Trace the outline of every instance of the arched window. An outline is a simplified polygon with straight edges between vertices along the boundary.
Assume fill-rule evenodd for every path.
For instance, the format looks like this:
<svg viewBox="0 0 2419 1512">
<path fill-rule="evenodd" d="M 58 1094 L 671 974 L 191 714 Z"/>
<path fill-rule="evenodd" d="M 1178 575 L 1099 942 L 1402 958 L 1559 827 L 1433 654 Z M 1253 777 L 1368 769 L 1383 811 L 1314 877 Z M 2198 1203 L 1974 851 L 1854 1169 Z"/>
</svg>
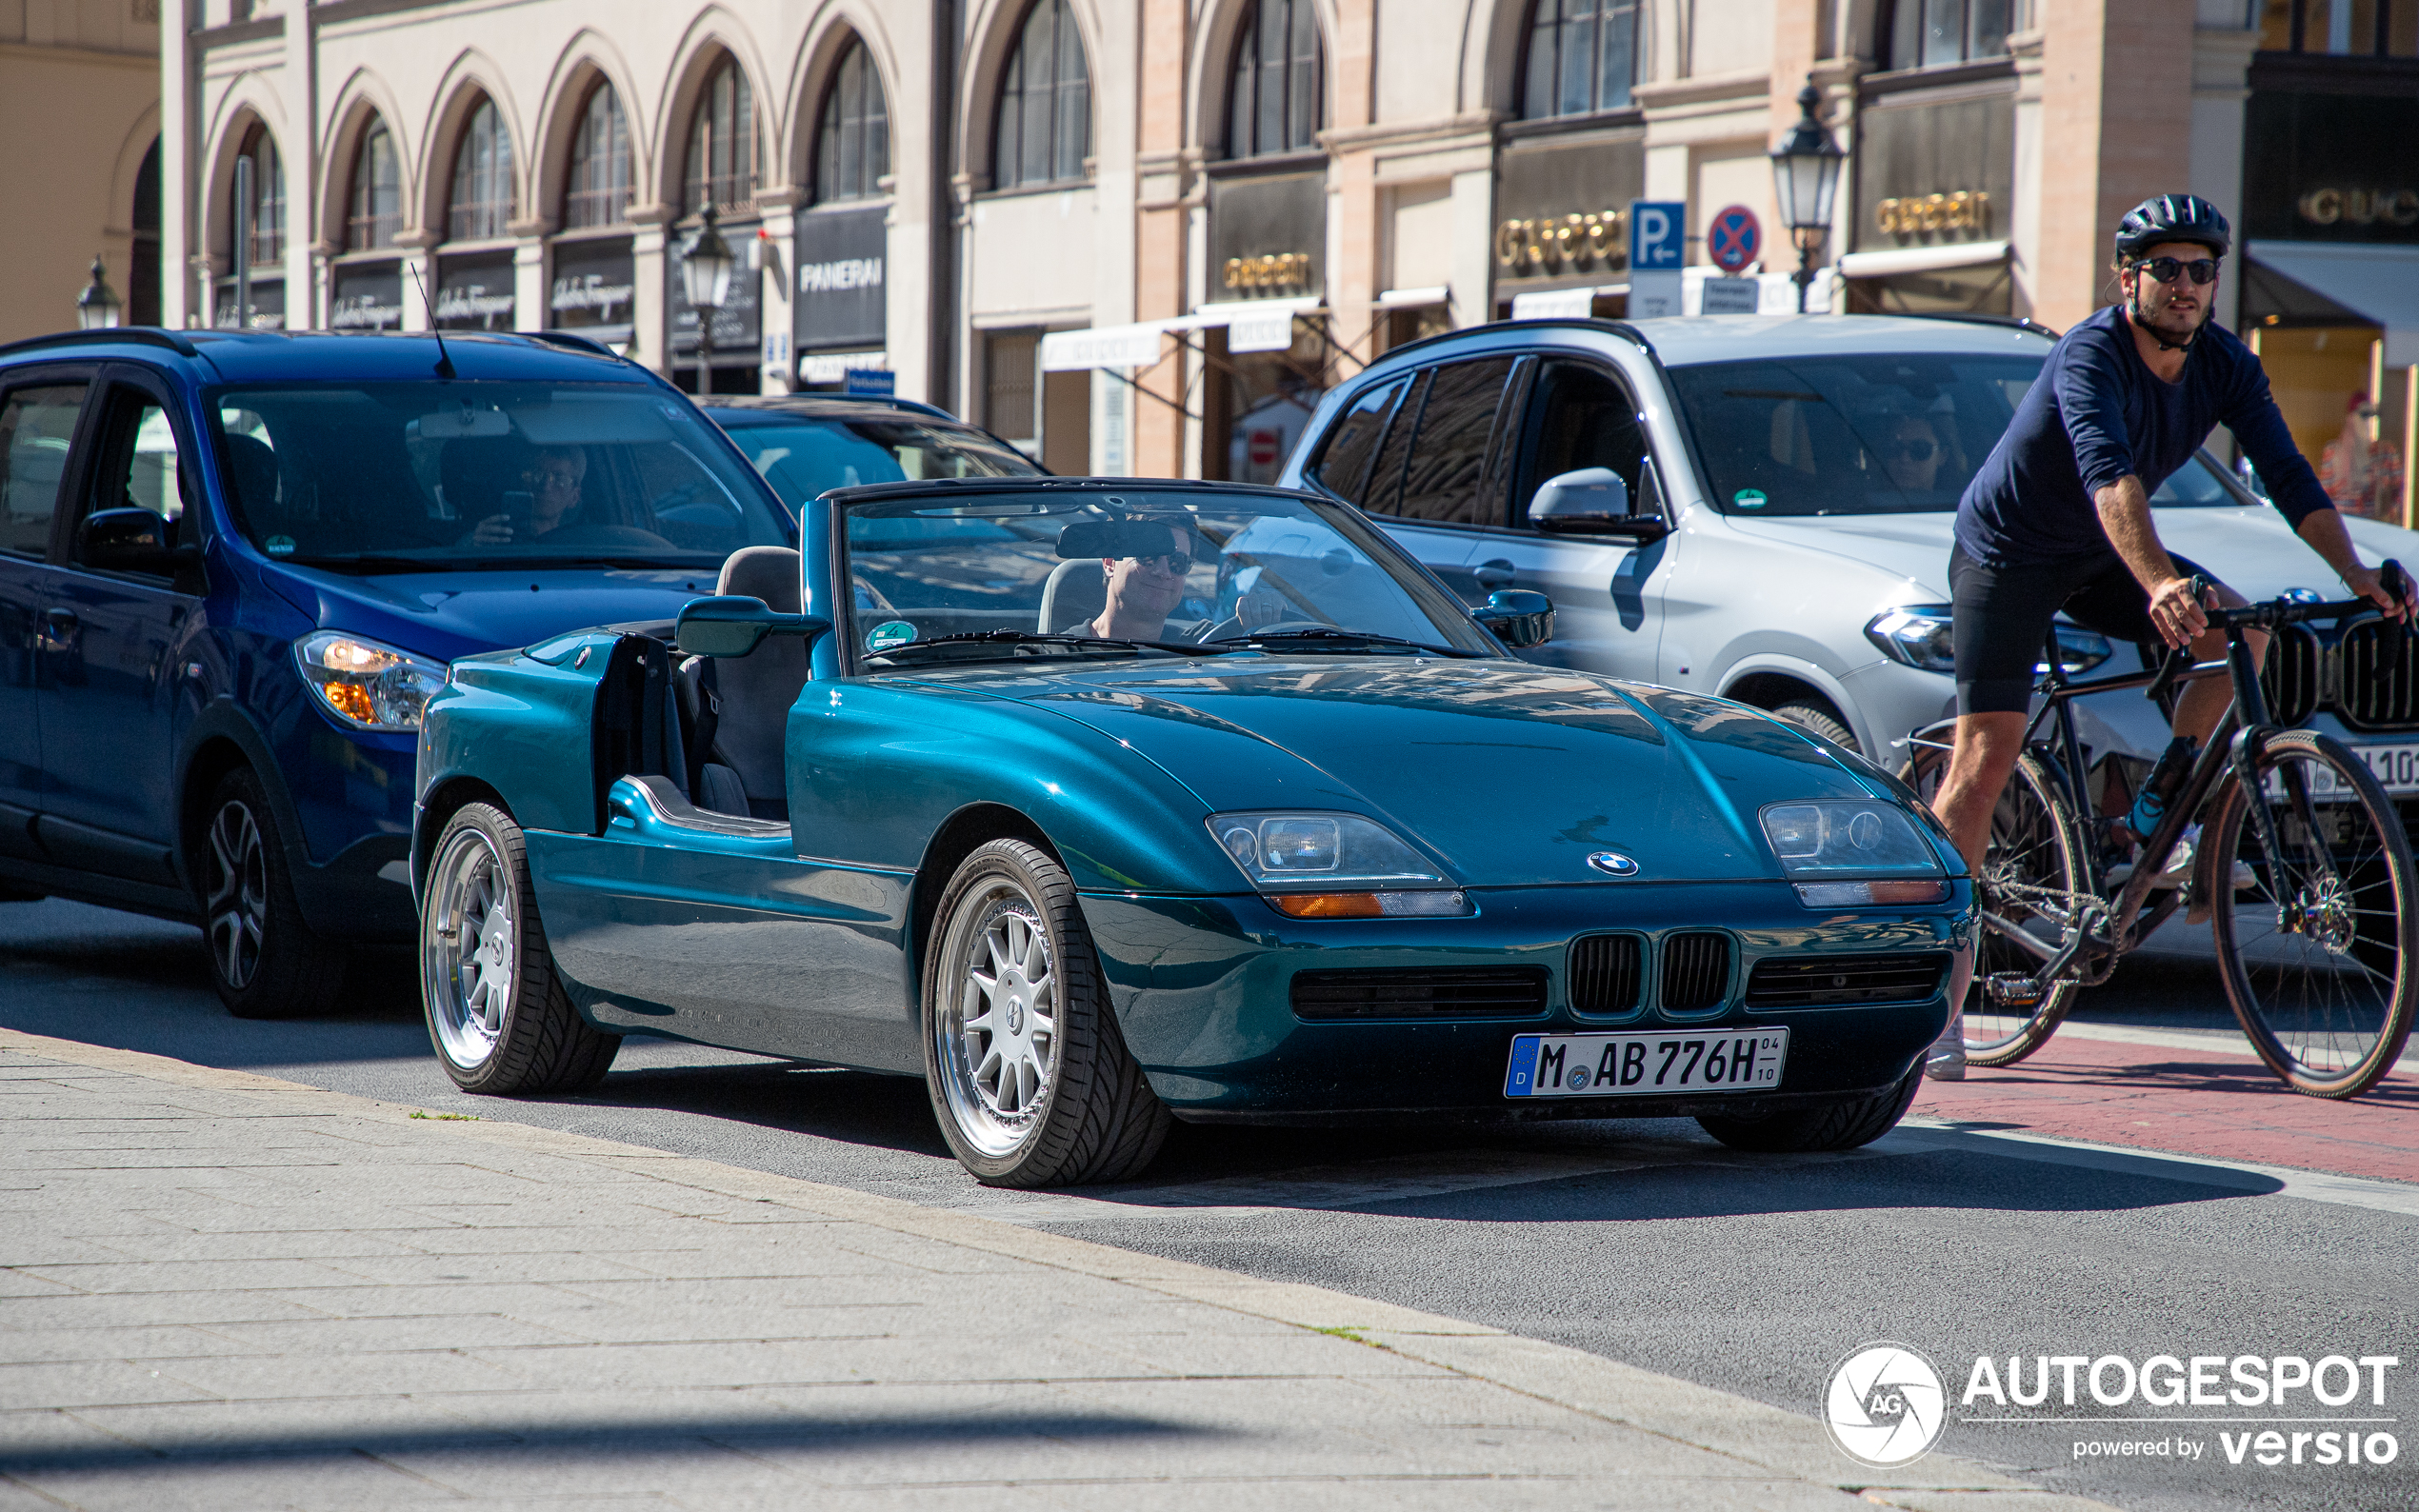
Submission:
<svg viewBox="0 0 2419 1512">
<path fill-rule="evenodd" d="M 1036 0 L 1026 15 L 1003 75 L 996 121 L 992 180 L 996 188 L 1081 179 L 1091 142 L 1089 75 L 1082 44 L 1066 0 Z"/>
<path fill-rule="evenodd" d="M 566 230 L 618 225 L 625 219 L 632 195 L 630 141 L 626 118 L 611 85 L 601 77 L 591 86 L 572 138 L 561 219 Z"/>
<path fill-rule="evenodd" d="M 851 42 L 826 90 L 818 128 L 814 193 L 817 201 L 826 202 L 870 197 L 882 192 L 876 181 L 890 172 L 889 122 L 882 83 L 862 39 Z"/>
<path fill-rule="evenodd" d="M 362 133 L 356 149 L 350 176 L 347 226 L 347 249 L 356 252 L 390 246 L 402 228 L 399 159 L 391 135 L 381 120 L 373 117 Z"/>
<path fill-rule="evenodd" d="M 491 99 L 483 96 L 465 123 L 457 148 L 451 182 L 448 233 L 450 240 L 478 240 L 503 237 L 513 215 L 511 140 Z"/>
<path fill-rule="evenodd" d="M 1888 67 L 1893 70 L 1950 65 L 2006 55 L 2014 0 L 1897 0 L 1890 22 Z"/>
<path fill-rule="evenodd" d="M 1236 44 L 1229 102 L 1228 156 L 1239 158 L 1310 149 L 1323 120 L 1323 75 L 1320 42 L 1311 0 L 1254 0 Z"/>
<path fill-rule="evenodd" d="M 155 326 L 161 323 L 162 288 L 160 274 L 161 181 L 160 166 L 161 143 L 155 137 L 139 167 L 134 186 L 130 224 L 133 234 L 130 251 L 127 312 L 129 325 Z"/>
<path fill-rule="evenodd" d="M 237 157 L 252 159 L 251 238 L 249 254 L 250 264 L 256 269 L 278 262 L 284 256 L 286 209 L 282 166 L 273 140 L 264 125 L 256 121 L 247 129 Z M 230 243 L 236 232 L 236 218 L 230 215 L 229 226 Z"/>
<path fill-rule="evenodd" d="M 1522 113 L 1527 119 L 1542 119 L 1628 109 L 1638 71 L 1640 3 L 1636 0 L 1535 0 L 1529 30 Z"/>
<path fill-rule="evenodd" d="M 730 54 L 723 53 L 701 87 L 690 123 L 682 211 L 694 211 L 710 199 L 721 210 L 739 210 L 750 206 L 757 175 L 757 136 L 750 83 Z"/>
</svg>

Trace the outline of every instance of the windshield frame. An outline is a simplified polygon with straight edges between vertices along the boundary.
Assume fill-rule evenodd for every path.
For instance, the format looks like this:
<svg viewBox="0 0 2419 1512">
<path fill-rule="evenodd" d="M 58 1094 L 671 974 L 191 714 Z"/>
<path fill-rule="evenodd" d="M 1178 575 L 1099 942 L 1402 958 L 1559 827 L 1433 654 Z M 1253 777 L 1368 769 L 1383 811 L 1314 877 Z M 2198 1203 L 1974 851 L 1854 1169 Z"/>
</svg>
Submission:
<svg viewBox="0 0 2419 1512">
<path fill-rule="evenodd" d="M 1255 498 L 1297 503 L 1376 563 L 1386 566 L 1414 604 L 1441 629 L 1439 645 L 1499 660 L 1509 654 L 1462 599 L 1356 507 L 1314 492 L 1266 486 L 1154 478 L 1074 479 L 1045 475 L 1026 478 L 941 480 L 870 485 L 830 490 L 812 502 L 825 511 L 821 545 L 833 629 L 829 638 L 838 653 L 840 677 L 925 677 L 936 670 L 1013 666 L 1031 671 L 1043 664 L 1004 643 L 997 657 L 955 657 L 925 666 L 867 666 L 855 633 L 847 520 L 856 506 L 910 500 L 970 504 L 984 498 L 1035 494 L 1076 502 L 1091 496 L 1146 493 L 1161 500 L 1199 499 L 1205 512 L 1222 499 Z M 1187 659 L 1194 666 L 1235 654 L 1287 655 L 1238 643 L 1230 650 Z M 1130 659 L 1166 660 L 1169 654 L 1139 644 Z M 1114 657 L 1068 658 L 1070 670 Z M 1439 617 L 1438 605 L 1456 617 Z"/>
<path fill-rule="evenodd" d="M 1025 473 L 990 475 L 1009 479 L 1051 476 L 1021 449 L 986 429 L 956 418 L 905 410 L 845 414 L 812 412 L 768 407 L 717 406 L 702 403 L 698 407 L 706 421 L 720 430 L 776 498 L 782 491 L 758 465 L 741 437 L 747 432 L 783 430 L 815 427 L 835 427 L 848 429 L 858 424 L 891 424 L 911 426 L 931 431 L 954 443 L 961 437 L 970 444 L 964 450 L 978 455 L 995 450 L 1014 459 L 1031 469 Z M 781 507 L 795 518 L 814 494 L 791 504 L 785 499 Z M 904 480 L 911 484 L 956 480 Z M 728 423 L 714 412 L 717 408 L 730 418 Z"/>
</svg>

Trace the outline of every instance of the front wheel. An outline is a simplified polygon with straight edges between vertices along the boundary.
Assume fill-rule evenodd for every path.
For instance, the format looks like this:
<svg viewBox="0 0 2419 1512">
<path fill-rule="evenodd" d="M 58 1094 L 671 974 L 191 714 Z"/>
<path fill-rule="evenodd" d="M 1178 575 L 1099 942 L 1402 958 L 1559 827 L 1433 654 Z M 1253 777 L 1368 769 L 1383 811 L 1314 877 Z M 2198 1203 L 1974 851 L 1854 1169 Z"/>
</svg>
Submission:
<svg viewBox="0 0 2419 1512">
<path fill-rule="evenodd" d="M 1707 1132 L 1729 1147 L 1764 1153 L 1793 1153 L 1847 1150 L 1866 1145 L 1892 1129 L 1909 1107 L 1921 1083 L 1923 1064 L 1920 1060 L 1898 1084 L 1872 1094 L 1807 1108 L 1759 1115 L 1705 1115 L 1696 1120 Z"/>
<path fill-rule="evenodd" d="M 1112 1181 L 1137 1174 L 1154 1158 L 1172 1123 L 1128 1050 L 1112 1010 L 1070 878 L 1045 851 L 1021 840 L 996 840 L 976 848 L 956 870 L 940 901 L 923 984 L 924 1046 L 929 1092 L 941 1132 L 963 1165 L 986 1184 L 1021 1187 Z"/>
<path fill-rule="evenodd" d="M 311 932 L 297 899 L 290 859 L 266 788 L 254 771 L 239 767 L 222 778 L 210 798 L 198 859 L 204 925 L 215 989 L 231 1016 L 249 1019 L 288 1018 L 324 1007 L 335 997 L 347 965 L 347 952 Z"/>
<path fill-rule="evenodd" d="M 2212 914 L 2215 942 L 2229 999 L 2253 1048 L 2273 1072 L 2302 1093 L 2337 1100 L 2359 1095 L 2391 1070 L 2410 1031 L 2419 983 L 2412 971 L 2419 925 L 2413 915 L 2414 862 L 2395 808 L 2365 764 L 2330 736 L 2297 729 L 2269 736 L 2258 757 L 2256 793 L 2229 776 L 2205 826 L 2199 877 L 2220 899 Z"/>
</svg>

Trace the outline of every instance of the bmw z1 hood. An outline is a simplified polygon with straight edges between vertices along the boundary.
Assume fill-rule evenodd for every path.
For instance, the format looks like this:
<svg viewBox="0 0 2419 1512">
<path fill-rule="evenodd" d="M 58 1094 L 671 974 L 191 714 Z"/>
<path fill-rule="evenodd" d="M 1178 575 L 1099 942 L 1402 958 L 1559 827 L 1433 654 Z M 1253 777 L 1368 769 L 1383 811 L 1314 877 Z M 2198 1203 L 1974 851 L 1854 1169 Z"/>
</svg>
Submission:
<svg viewBox="0 0 2419 1512">
<path fill-rule="evenodd" d="M 1458 882 L 1472 885 L 1563 885 L 1606 880 L 1585 865 L 1589 854 L 1610 848 L 1639 862 L 1639 881 L 1730 881 L 1782 876 L 1759 828 L 1758 810 L 1770 802 L 1816 797 L 1869 798 L 1874 790 L 1814 742 L 1776 719 L 1723 701 L 1583 673 L 1501 661 L 1441 661 L 1394 657 L 1252 657 L 1001 676 L 964 673 L 948 681 L 1051 710 L 1090 726 L 1160 766 L 1214 810 L 1290 808 L 1357 811 L 1383 820 L 1433 851 Z"/>
<path fill-rule="evenodd" d="M 674 618 L 685 604 L 716 590 L 716 570 L 561 568 L 457 570 L 394 575 L 357 576 L 282 564 L 269 575 L 281 593 L 322 628 L 348 631 L 441 662 L 479 652 L 525 647 L 563 632 L 598 625 Z"/>
</svg>

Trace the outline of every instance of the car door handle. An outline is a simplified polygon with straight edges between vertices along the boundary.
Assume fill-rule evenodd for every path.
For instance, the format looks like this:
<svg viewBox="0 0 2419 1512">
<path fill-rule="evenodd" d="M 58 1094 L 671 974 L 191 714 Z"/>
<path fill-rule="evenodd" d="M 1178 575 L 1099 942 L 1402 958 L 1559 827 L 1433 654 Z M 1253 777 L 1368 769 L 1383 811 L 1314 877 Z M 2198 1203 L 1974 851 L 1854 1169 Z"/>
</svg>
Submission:
<svg viewBox="0 0 2419 1512">
<path fill-rule="evenodd" d="M 71 610 L 53 608 L 45 612 L 42 619 L 42 628 L 35 637 L 37 648 L 53 653 L 63 653 L 72 649 L 80 628 L 80 620 Z"/>
<path fill-rule="evenodd" d="M 1479 565 L 1473 571 L 1473 577 L 1480 586 L 1491 590 L 1506 587 L 1515 580 L 1517 570 L 1515 565 L 1508 559 L 1496 558 Z"/>
</svg>

